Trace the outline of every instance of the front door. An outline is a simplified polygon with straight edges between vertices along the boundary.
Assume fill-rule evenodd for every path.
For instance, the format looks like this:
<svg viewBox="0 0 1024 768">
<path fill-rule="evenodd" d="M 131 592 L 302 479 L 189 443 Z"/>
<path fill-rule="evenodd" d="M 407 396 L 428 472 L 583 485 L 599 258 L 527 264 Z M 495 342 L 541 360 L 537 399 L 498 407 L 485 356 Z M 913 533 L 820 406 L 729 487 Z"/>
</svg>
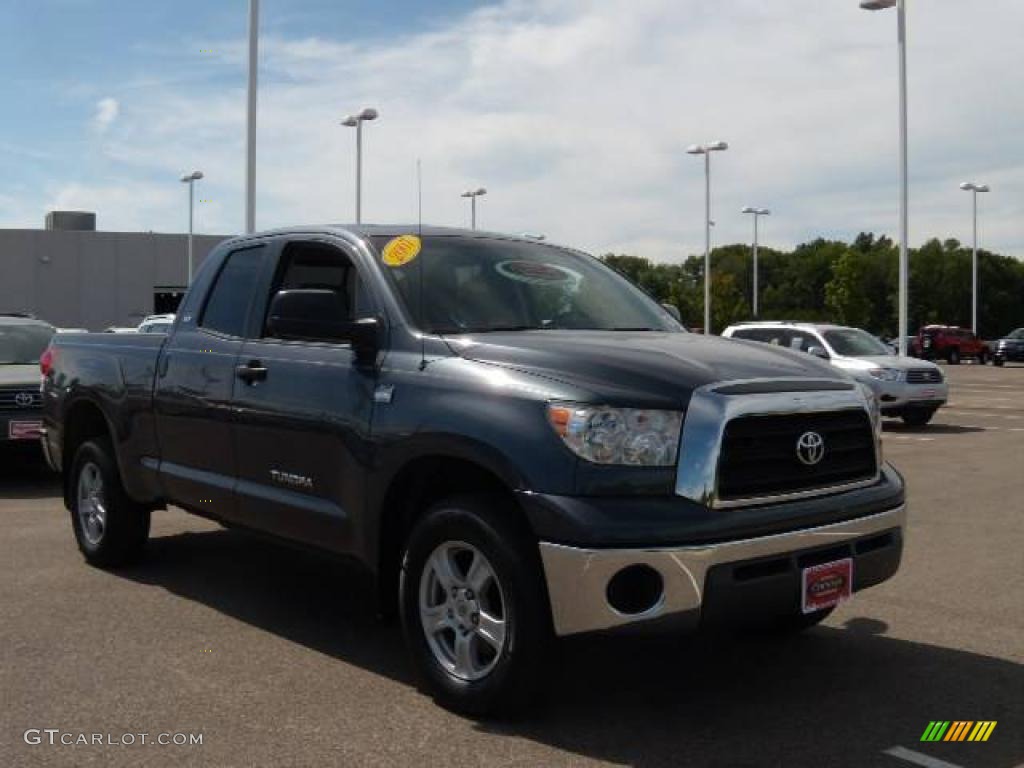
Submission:
<svg viewBox="0 0 1024 768">
<path fill-rule="evenodd" d="M 312 340 L 292 341 L 273 338 L 262 323 L 261 331 L 243 344 L 238 363 L 260 371 L 259 376 L 236 383 L 234 440 L 238 466 L 237 492 L 241 518 L 250 526 L 341 553 L 353 549 L 353 516 L 363 501 L 375 378 L 374 370 L 354 365 L 354 355 L 348 343 Z M 261 315 L 265 320 L 268 300 L 279 290 L 305 288 L 327 289 L 339 293 L 339 311 L 349 320 L 374 314 L 366 298 L 355 255 L 334 242 L 288 238 L 281 243 L 277 268 Z"/>
<path fill-rule="evenodd" d="M 186 508 L 228 520 L 234 518 L 235 451 L 231 436 L 231 402 L 237 379 L 236 367 L 252 305 L 266 262 L 266 246 L 256 246 L 234 251 L 228 255 L 217 274 L 204 306 L 197 308 L 182 318 L 163 353 L 158 367 L 154 400 L 155 417 L 160 451 L 159 476 L 165 495 Z"/>
</svg>

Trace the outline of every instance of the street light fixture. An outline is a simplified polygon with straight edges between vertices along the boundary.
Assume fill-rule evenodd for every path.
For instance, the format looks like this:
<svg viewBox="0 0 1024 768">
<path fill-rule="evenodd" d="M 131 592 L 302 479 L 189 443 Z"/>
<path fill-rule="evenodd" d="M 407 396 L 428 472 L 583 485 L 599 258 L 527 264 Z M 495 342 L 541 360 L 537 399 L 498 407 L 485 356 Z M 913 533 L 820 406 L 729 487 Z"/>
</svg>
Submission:
<svg viewBox="0 0 1024 768">
<path fill-rule="evenodd" d="M 469 198 L 471 202 L 471 227 L 474 231 L 476 228 L 476 198 L 487 194 L 487 190 L 482 187 L 472 190 L 468 190 L 462 193 L 460 197 Z"/>
<path fill-rule="evenodd" d="M 906 21 L 905 0 L 861 0 L 860 8 L 873 11 L 897 7 L 897 27 L 899 86 L 899 171 L 900 181 L 899 214 L 900 221 L 898 322 L 899 328 L 898 342 L 900 356 L 907 355 L 909 258 L 908 252 L 909 226 L 908 209 L 909 205 L 908 172 L 906 32 Z"/>
<path fill-rule="evenodd" d="M 766 216 L 771 214 L 770 209 L 747 206 L 741 210 L 741 213 L 753 215 L 753 244 L 752 248 L 753 268 L 753 299 L 752 306 L 754 319 L 757 319 L 759 315 L 758 302 L 758 222 L 760 216 Z"/>
<path fill-rule="evenodd" d="M 704 334 L 711 334 L 710 248 L 710 229 L 712 225 L 710 207 L 710 154 L 714 151 L 723 151 L 728 149 L 728 145 L 724 140 L 702 145 L 691 145 L 686 150 L 688 154 L 704 155 L 705 179 L 705 247 L 704 280 Z"/>
<path fill-rule="evenodd" d="M 187 285 L 191 286 L 193 271 L 193 229 L 194 207 L 194 183 L 205 176 L 201 171 L 195 170 L 189 174 L 185 174 L 180 177 L 180 182 L 188 184 L 189 196 L 188 234 L 187 243 Z"/>
<path fill-rule="evenodd" d="M 972 192 L 973 212 L 972 271 L 972 330 L 974 334 L 978 335 L 978 321 L 977 317 L 978 305 L 977 301 L 978 293 L 977 227 L 977 194 L 991 191 L 988 185 L 971 182 L 964 182 L 959 185 L 961 190 Z"/>
<path fill-rule="evenodd" d="M 347 116 L 341 123 L 344 127 L 356 127 L 356 223 L 361 224 L 361 197 L 362 175 L 362 126 L 363 122 L 375 120 L 380 115 L 375 108 L 364 108 L 359 113 Z"/>
</svg>

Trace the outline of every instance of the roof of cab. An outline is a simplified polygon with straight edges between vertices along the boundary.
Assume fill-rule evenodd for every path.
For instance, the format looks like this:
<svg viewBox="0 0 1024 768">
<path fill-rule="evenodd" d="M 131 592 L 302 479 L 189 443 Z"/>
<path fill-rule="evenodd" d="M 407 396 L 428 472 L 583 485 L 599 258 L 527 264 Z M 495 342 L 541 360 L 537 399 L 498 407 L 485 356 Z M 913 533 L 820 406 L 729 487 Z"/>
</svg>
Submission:
<svg viewBox="0 0 1024 768">
<path fill-rule="evenodd" d="M 554 245 L 535 236 L 514 234 L 454 227 L 424 225 L 414 224 L 332 224 L 293 226 L 255 232 L 251 234 L 238 236 L 227 241 L 232 243 L 245 240 L 278 235 L 329 234 L 353 235 L 362 239 L 374 237 L 394 237 L 406 234 L 434 237 L 440 236 L 513 240 L 538 244 Z"/>
</svg>

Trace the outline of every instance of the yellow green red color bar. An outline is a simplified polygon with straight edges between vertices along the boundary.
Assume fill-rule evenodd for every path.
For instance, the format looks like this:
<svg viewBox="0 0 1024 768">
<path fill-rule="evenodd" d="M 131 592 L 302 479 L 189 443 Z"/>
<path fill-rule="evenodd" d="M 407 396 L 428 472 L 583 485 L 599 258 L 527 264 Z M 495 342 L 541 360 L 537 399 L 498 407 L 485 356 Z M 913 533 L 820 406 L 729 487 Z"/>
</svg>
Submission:
<svg viewBox="0 0 1024 768">
<path fill-rule="evenodd" d="M 931 721 L 920 738 L 922 742 L 928 741 L 932 742 L 941 741 L 987 741 L 995 728 L 997 721 Z"/>
</svg>

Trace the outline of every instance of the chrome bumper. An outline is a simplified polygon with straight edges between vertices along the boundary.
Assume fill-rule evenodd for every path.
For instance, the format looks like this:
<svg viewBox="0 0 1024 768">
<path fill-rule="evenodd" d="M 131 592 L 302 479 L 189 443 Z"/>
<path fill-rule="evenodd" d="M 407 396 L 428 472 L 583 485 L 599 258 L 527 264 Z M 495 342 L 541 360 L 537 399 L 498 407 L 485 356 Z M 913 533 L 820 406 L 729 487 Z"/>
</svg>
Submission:
<svg viewBox="0 0 1024 768">
<path fill-rule="evenodd" d="M 676 618 L 696 625 L 704 598 L 705 579 L 709 569 L 717 565 L 788 553 L 833 544 L 905 526 L 906 506 L 902 505 L 892 510 L 844 522 L 786 533 L 709 545 L 671 548 L 595 550 L 542 542 L 540 548 L 556 633 L 561 636 L 608 629 L 663 618 Z M 623 614 L 608 603 L 607 592 L 609 581 L 622 569 L 632 565 L 646 565 L 659 573 L 663 583 L 662 595 L 651 608 L 636 614 Z"/>
</svg>

